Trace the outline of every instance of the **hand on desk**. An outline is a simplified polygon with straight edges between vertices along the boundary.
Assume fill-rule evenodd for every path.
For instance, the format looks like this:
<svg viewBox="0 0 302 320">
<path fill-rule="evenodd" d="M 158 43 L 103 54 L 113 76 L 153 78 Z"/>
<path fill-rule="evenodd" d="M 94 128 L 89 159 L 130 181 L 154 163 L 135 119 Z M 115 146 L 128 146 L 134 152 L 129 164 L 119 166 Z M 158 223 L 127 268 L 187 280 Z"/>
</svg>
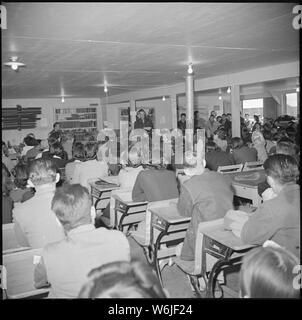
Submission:
<svg viewBox="0 0 302 320">
<path fill-rule="evenodd" d="M 246 212 L 239 210 L 228 210 L 224 218 L 224 228 L 233 232 L 235 236 L 240 237 L 241 231 L 245 223 L 248 221 L 250 214 Z"/>
</svg>

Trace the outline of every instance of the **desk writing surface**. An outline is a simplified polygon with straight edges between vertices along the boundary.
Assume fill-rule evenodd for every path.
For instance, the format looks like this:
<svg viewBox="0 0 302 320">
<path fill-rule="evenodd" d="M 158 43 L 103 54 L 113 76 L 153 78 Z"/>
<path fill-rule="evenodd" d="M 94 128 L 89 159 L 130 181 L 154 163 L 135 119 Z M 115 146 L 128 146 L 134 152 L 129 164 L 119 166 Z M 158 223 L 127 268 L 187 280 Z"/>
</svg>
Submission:
<svg viewBox="0 0 302 320">
<path fill-rule="evenodd" d="M 222 223 L 217 225 L 206 227 L 202 231 L 203 234 L 220 243 L 234 250 L 235 251 L 239 251 L 247 249 L 254 247 L 254 245 L 250 244 L 246 244 L 239 238 L 234 235 L 231 231 L 227 230 L 224 229 L 224 224 Z"/>
<path fill-rule="evenodd" d="M 128 192 L 120 192 L 118 195 L 116 194 L 115 193 L 114 198 L 124 203 L 129 206 L 134 205 L 142 204 L 146 204 L 147 203 L 146 201 L 138 202 L 133 202 L 132 197 L 132 192 L 126 191 Z"/>
<path fill-rule="evenodd" d="M 154 214 L 160 217 L 169 222 L 177 222 L 187 220 L 189 221 L 192 218 L 188 217 L 184 217 L 180 215 L 178 211 L 177 207 L 173 202 L 173 204 L 166 207 L 151 208 L 150 211 Z"/>
<path fill-rule="evenodd" d="M 264 170 L 262 169 L 257 169 L 259 170 L 254 170 L 241 172 L 227 173 L 223 174 L 228 178 L 231 179 L 232 184 L 234 184 L 242 186 L 250 187 L 254 188 L 258 186 L 258 184 L 265 181 L 266 179 L 266 175 Z M 252 175 L 253 174 L 258 176 L 258 178 L 257 179 L 249 180 L 250 179 L 244 180 L 245 175 L 247 177 L 248 177 Z M 238 179 L 238 178 L 241 180 L 236 180 L 235 177 Z"/>
</svg>

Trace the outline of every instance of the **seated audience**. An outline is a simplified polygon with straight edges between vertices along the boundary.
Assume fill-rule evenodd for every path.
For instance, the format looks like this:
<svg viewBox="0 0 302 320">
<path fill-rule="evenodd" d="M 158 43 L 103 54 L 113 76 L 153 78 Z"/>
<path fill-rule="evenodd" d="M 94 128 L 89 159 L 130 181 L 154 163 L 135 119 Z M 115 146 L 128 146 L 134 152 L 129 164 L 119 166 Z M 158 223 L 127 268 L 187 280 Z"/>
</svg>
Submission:
<svg viewBox="0 0 302 320">
<path fill-rule="evenodd" d="M 271 240 L 282 246 L 299 257 L 300 255 L 300 187 L 296 182 L 299 176 L 299 171 L 297 163 L 291 156 L 281 154 L 277 154 L 269 157 L 265 162 L 264 167 L 268 182 L 273 191 L 277 196 L 271 200 L 263 202 L 244 224 L 241 231 L 241 239 L 246 243 L 262 245 L 267 240 Z"/>
<path fill-rule="evenodd" d="M 101 162 L 96 159 L 97 153 L 97 144 L 93 142 L 87 142 L 84 149 L 85 151 L 85 159 L 86 161 L 76 166 L 74 171 L 74 175 L 72 179 L 72 183 L 79 183 L 83 186 L 88 188 L 90 191 L 89 180 L 96 179 L 108 176 L 108 166 L 106 162 L 102 160 Z"/>
<path fill-rule="evenodd" d="M 93 222 L 94 218 L 92 209 L 92 203 L 90 195 L 87 189 L 79 184 L 71 185 L 67 184 L 62 187 L 57 189 L 52 201 L 51 208 L 64 228 L 66 235 L 66 239 L 46 245 L 43 250 L 41 261 L 37 265 L 35 271 L 35 286 L 38 288 L 51 284 L 51 289 L 49 297 L 56 298 L 76 298 L 78 295 L 82 286 L 86 282 L 89 271 L 110 262 L 119 261 L 130 261 L 130 250 L 128 241 L 125 235 L 119 231 L 102 228 L 95 229 Z"/>
<path fill-rule="evenodd" d="M 28 179 L 27 165 L 20 163 L 14 168 L 14 172 L 13 172 L 15 177 L 14 182 L 16 189 L 15 187 L 12 191 L 11 189 L 10 195 L 11 199 L 15 202 L 21 202 L 21 203 L 33 197 L 35 192 L 34 188 L 28 187 L 27 183 Z"/>
<path fill-rule="evenodd" d="M 99 298 L 167 298 L 167 293 L 162 288 L 158 279 L 153 270 L 148 266 L 139 261 L 130 262 L 120 261 L 106 264 L 91 271 L 88 275 L 89 280 L 87 282 L 80 291 L 79 298 L 88 298 L 92 299 Z"/>
<path fill-rule="evenodd" d="M 230 152 L 222 151 L 217 145 L 214 150 L 206 153 L 205 155 L 206 165 L 208 169 L 212 170 L 217 171 L 218 167 L 221 166 L 233 165 L 236 164 L 233 156 Z"/>
<path fill-rule="evenodd" d="M 29 135 L 27 135 L 24 139 L 23 141 L 25 145 L 22 150 L 21 155 L 22 156 L 26 156 L 27 152 L 35 146 L 37 142 L 36 143 L 36 139 L 33 136 Z"/>
<path fill-rule="evenodd" d="M 13 202 L 11 198 L 10 199 L 9 194 L 12 188 L 11 174 L 10 173 L 6 167 L 2 162 L 2 224 L 12 223 L 12 218 Z"/>
<path fill-rule="evenodd" d="M 267 247 L 260 247 L 252 250 L 244 256 L 240 274 L 240 296 L 246 298 L 262 298 L 267 299 L 273 298 L 277 299 L 292 298 L 299 298 L 300 294 L 300 290 L 298 288 L 294 288 L 293 283 L 294 279 L 297 275 L 293 273 L 294 267 L 300 264 L 299 260 L 294 255 L 283 248 Z"/>
<path fill-rule="evenodd" d="M 132 193 L 132 198 L 134 202 L 139 202 L 148 201 L 148 202 L 164 200 L 176 198 L 179 196 L 176 177 L 174 172 L 166 169 L 165 159 L 158 156 L 160 150 L 153 152 L 152 159 L 152 164 L 148 164 L 145 170 L 141 171 L 138 175 L 133 188 Z"/>
<path fill-rule="evenodd" d="M 50 146 L 49 152 L 51 160 L 54 164 L 57 169 L 64 168 L 66 168 L 65 167 L 67 163 L 68 162 L 66 153 L 63 148 L 61 144 L 62 143 L 56 142 Z"/>
<path fill-rule="evenodd" d="M 248 146 L 244 145 L 242 139 L 238 137 L 235 137 L 231 139 L 231 152 L 235 161 L 235 164 L 243 164 L 247 162 L 250 162 L 257 161 L 257 150 L 253 148 L 249 148 Z"/>
<path fill-rule="evenodd" d="M 54 214 L 51 209 L 51 201 L 55 192 L 56 184 L 59 180 L 59 174 L 56 173 L 56 169 L 51 161 L 37 159 L 30 165 L 29 172 L 29 179 L 28 184 L 36 190 L 34 197 L 22 203 L 13 210 L 13 216 L 16 238 L 21 246 L 29 246 L 33 248 L 40 248 L 48 243 L 62 240 L 65 236 L 63 228 L 58 222 Z"/>
<path fill-rule="evenodd" d="M 84 161 L 85 157 L 85 151 L 83 143 L 79 142 L 76 142 L 74 145 L 72 152 L 72 157 L 73 161 L 66 164 L 65 171 L 65 173 L 66 181 L 71 184 L 73 183 L 73 179 L 74 173 L 76 166 L 80 164 Z"/>
<path fill-rule="evenodd" d="M 227 211 L 233 208 L 233 192 L 231 188 L 231 183 L 222 174 L 205 169 L 205 160 L 196 161 L 195 163 L 191 162 L 185 164 L 185 173 L 188 175 L 192 175 L 192 177 L 184 182 L 181 187 L 181 192 L 178 203 L 178 210 L 181 216 L 192 217 L 185 238 L 181 253 L 181 258 L 184 260 L 194 260 L 195 252 L 195 243 L 198 226 L 200 222 L 208 221 L 224 217 Z"/>
</svg>

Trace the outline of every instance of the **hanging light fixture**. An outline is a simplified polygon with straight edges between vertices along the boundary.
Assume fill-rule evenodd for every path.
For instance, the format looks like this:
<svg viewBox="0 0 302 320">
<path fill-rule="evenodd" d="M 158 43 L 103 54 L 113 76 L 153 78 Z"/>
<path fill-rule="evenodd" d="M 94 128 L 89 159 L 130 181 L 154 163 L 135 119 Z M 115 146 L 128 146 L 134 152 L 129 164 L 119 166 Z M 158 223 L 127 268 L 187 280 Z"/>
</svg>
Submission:
<svg viewBox="0 0 302 320">
<path fill-rule="evenodd" d="M 162 98 L 162 101 L 165 101 L 166 99 L 164 95 Z"/>
<path fill-rule="evenodd" d="M 231 87 L 229 86 L 227 90 L 227 93 L 230 94 L 231 92 Z"/>
<path fill-rule="evenodd" d="M 64 96 L 62 96 L 61 101 L 63 104 L 65 101 Z"/>
<path fill-rule="evenodd" d="M 219 100 L 222 100 L 222 95 L 221 97 L 222 92 L 220 87 L 219 92 L 219 98 L 218 96 Z"/>
<path fill-rule="evenodd" d="M 108 91 L 107 85 L 105 84 L 104 88 L 104 92 L 107 93 Z"/>
<path fill-rule="evenodd" d="M 300 90 L 299 86 L 297 86 L 296 91 L 298 94 L 300 91 Z"/>
<path fill-rule="evenodd" d="M 187 74 L 192 74 L 193 72 L 193 67 L 192 63 L 189 63 L 187 72 L 189 73 Z"/>
</svg>

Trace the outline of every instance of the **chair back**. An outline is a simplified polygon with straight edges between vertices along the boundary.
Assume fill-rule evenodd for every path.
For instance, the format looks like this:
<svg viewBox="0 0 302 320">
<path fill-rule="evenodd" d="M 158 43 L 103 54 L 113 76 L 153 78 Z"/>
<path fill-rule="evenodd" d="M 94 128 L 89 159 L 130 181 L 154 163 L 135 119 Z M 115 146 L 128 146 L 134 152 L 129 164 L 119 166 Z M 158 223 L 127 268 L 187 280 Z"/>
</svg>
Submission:
<svg viewBox="0 0 302 320">
<path fill-rule="evenodd" d="M 219 172 L 223 174 L 226 173 L 230 173 L 241 172 L 243 167 L 243 164 L 235 164 L 237 165 L 220 166 L 217 168 L 217 172 Z"/>
<path fill-rule="evenodd" d="M 245 163 L 243 168 L 242 171 L 249 171 L 263 169 L 263 162 L 261 161 L 256 161 L 254 162 L 247 162 Z"/>
<path fill-rule="evenodd" d="M 37 258 L 41 256 L 42 249 L 41 248 L 35 249 L 11 253 L 3 255 L 3 266 L 6 267 L 2 269 L 2 284 L 5 291 L 5 296 L 9 299 L 17 299 L 26 298 L 47 293 L 50 289 L 36 289 L 34 286 L 34 272 L 35 266 L 34 262 Z"/>
</svg>

